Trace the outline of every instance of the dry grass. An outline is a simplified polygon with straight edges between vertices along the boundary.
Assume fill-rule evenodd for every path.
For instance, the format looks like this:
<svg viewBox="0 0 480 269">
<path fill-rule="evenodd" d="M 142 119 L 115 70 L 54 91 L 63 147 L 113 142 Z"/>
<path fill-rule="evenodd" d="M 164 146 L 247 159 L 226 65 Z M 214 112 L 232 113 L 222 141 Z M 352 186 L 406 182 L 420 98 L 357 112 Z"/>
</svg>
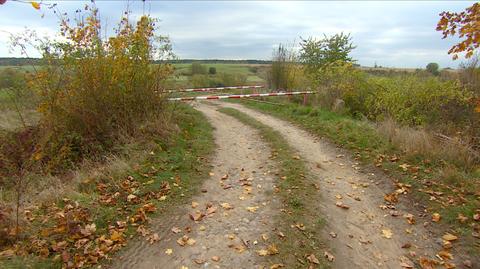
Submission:
<svg viewBox="0 0 480 269">
<path fill-rule="evenodd" d="M 440 159 L 453 163 L 454 163 L 466 168 L 471 168 L 479 162 L 477 153 L 473 152 L 470 145 L 458 138 L 450 138 L 439 135 L 422 128 L 414 128 L 406 126 L 401 126 L 392 119 L 389 118 L 376 124 L 376 128 L 379 133 L 386 138 L 393 144 L 403 150 L 408 154 L 414 155 L 419 154 L 429 158 Z"/>
</svg>

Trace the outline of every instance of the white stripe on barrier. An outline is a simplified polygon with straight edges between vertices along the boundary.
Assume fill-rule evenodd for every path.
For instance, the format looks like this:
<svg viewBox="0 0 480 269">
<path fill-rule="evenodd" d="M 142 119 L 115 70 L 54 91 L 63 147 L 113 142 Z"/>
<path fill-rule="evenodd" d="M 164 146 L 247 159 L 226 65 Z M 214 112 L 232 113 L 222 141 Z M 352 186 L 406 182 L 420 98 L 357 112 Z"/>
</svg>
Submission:
<svg viewBox="0 0 480 269">
<path fill-rule="evenodd" d="M 185 89 L 171 90 L 167 91 L 170 93 L 181 92 L 202 92 L 207 91 L 222 90 L 241 89 L 247 89 L 264 88 L 264 86 L 260 85 L 254 85 L 250 86 L 235 86 L 221 87 L 201 88 L 193 88 Z"/>
<path fill-rule="evenodd" d="M 169 101 L 185 101 L 202 100 L 223 99 L 230 99 L 228 98 L 235 99 L 253 97 L 259 97 L 280 96 L 301 95 L 309 94 L 313 94 L 316 92 L 308 91 L 298 91 L 296 92 L 283 92 L 263 93 L 251 94 L 229 95 L 204 96 L 184 97 L 168 98 Z"/>
</svg>

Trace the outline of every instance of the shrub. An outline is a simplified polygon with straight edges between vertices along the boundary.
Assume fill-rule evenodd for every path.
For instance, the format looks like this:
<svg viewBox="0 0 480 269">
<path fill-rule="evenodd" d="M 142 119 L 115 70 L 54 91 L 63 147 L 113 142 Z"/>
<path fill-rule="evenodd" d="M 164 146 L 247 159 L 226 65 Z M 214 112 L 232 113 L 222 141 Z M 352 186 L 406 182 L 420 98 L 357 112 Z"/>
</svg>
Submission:
<svg viewBox="0 0 480 269">
<path fill-rule="evenodd" d="M 214 67 L 209 67 L 209 69 L 208 73 L 211 75 L 215 75 L 217 72 L 216 68 Z"/>
<path fill-rule="evenodd" d="M 460 124 L 463 118 L 462 114 L 473 111 L 469 104 L 470 99 L 472 96 L 469 92 L 464 90 L 458 82 L 454 81 L 449 81 L 443 82 L 436 78 L 422 79 L 412 76 L 408 76 L 401 78 L 372 78 L 371 81 L 379 88 L 371 102 L 372 107 L 370 115 L 375 118 L 387 116 L 394 118 L 398 122 L 409 125 L 420 125 L 444 123 L 446 121 Z"/>
<path fill-rule="evenodd" d="M 137 135 L 141 125 L 153 119 L 162 121 L 162 114 L 166 107 L 163 83 L 168 76 L 172 74 L 173 68 L 167 64 L 151 64 L 152 60 L 160 58 L 165 59 L 172 55 L 169 41 L 166 37 L 156 34 L 155 20 L 147 16 L 142 16 L 134 26 L 126 17 L 122 18 L 115 35 L 107 39 L 102 39 L 99 16 L 95 7 L 87 7 L 86 15 L 71 23 L 65 18 L 61 24 L 61 34 L 65 37 L 65 41 L 51 41 L 42 43 L 38 46 L 46 63 L 33 77 L 29 82 L 29 87 L 38 92 L 41 98 L 38 110 L 42 113 L 40 125 L 40 136 L 34 156 L 52 170 L 71 167 L 74 163 L 86 156 L 95 156 L 95 153 L 112 150 L 114 145 L 123 138 Z"/>
</svg>

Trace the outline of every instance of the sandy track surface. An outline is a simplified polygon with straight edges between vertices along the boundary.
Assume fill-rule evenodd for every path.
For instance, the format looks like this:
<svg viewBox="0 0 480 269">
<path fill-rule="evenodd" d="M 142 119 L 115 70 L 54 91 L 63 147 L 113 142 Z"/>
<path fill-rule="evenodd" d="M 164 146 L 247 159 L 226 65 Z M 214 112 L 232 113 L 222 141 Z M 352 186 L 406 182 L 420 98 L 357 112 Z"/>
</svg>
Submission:
<svg viewBox="0 0 480 269">
<path fill-rule="evenodd" d="M 424 255 L 432 258 L 435 252 L 441 250 L 440 243 L 422 226 L 427 219 L 422 219 L 415 215 L 416 224 L 409 224 L 404 214 L 416 214 L 411 203 L 401 202 L 394 208 L 385 208 L 384 194 L 394 191 L 392 182 L 387 178 L 370 173 L 362 172 L 357 163 L 344 156 L 339 149 L 328 142 L 315 137 L 303 130 L 287 122 L 245 107 L 238 104 L 222 103 L 222 106 L 235 108 L 280 132 L 290 144 L 307 163 L 321 190 L 321 197 L 316 201 L 312 201 L 312 206 L 317 206 L 326 217 L 325 238 L 332 249 L 336 258 L 333 264 L 333 268 L 406 268 L 401 266 L 409 264 L 415 259 L 410 252 L 414 252 L 417 258 Z M 347 205 L 349 209 L 338 207 L 342 204 Z M 407 244 L 411 244 L 411 248 L 404 248 Z M 410 261 L 405 259 L 410 256 Z"/>
<path fill-rule="evenodd" d="M 185 268 L 256 268 L 262 263 L 256 251 L 266 246 L 262 239 L 262 234 L 270 234 L 273 228 L 273 215 L 279 212 L 279 203 L 273 195 L 274 180 L 268 168 L 273 165 L 269 159 L 270 150 L 255 130 L 226 115 L 216 111 L 214 107 L 199 104 L 198 109 L 204 113 L 215 128 L 214 135 L 218 147 L 213 162 L 212 174 L 205 182 L 199 195 L 192 200 L 193 204 L 179 206 L 176 214 L 170 219 L 153 220 L 149 230 L 158 233 L 160 240 L 152 245 L 142 238 L 133 242 L 113 263 L 112 268 L 146 268 L 150 269 Z M 198 217 L 200 212 L 206 214 L 201 220 L 193 221 L 190 215 Z"/>
</svg>

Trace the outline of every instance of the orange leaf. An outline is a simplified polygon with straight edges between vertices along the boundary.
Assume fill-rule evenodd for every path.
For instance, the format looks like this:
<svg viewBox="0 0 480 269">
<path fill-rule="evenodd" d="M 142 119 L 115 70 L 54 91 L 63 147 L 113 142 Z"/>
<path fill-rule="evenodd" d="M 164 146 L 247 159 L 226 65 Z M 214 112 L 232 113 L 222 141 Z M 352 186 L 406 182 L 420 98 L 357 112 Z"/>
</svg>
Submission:
<svg viewBox="0 0 480 269">
<path fill-rule="evenodd" d="M 38 2 L 32 1 L 31 3 L 32 7 L 38 10 L 40 9 L 40 4 Z"/>
</svg>

